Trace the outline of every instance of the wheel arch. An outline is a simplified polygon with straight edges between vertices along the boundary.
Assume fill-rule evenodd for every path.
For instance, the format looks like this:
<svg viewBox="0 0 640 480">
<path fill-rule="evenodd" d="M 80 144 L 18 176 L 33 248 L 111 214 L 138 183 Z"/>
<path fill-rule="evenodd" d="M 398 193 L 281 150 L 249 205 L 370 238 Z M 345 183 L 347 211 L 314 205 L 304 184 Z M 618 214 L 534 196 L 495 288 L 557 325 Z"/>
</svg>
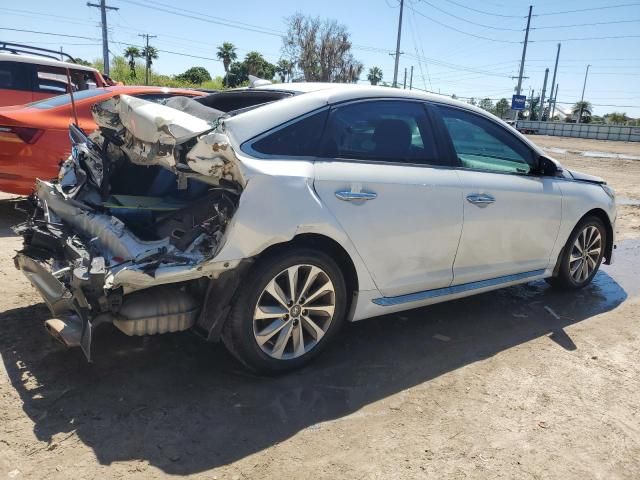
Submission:
<svg viewBox="0 0 640 480">
<path fill-rule="evenodd" d="M 256 258 L 261 258 L 292 247 L 306 247 L 319 250 L 332 256 L 335 260 L 344 276 L 344 279 L 347 287 L 349 303 L 346 311 L 350 310 L 353 294 L 359 290 L 359 283 L 357 270 L 354 263 L 346 249 L 342 245 L 332 238 L 322 234 L 316 233 L 299 233 L 290 240 L 285 242 L 277 243 L 268 247 L 259 254 Z"/>
<path fill-rule="evenodd" d="M 604 256 L 606 260 L 604 263 L 609 264 L 611 263 L 614 246 L 614 235 L 612 223 L 607 213 L 603 209 L 599 208 L 594 208 L 583 215 L 580 219 L 576 225 L 576 227 L 586 218 L 590 216 L 594 216 L 602 221 L 605 227 L 606 231 L 606 242 Z"/>
</svg>

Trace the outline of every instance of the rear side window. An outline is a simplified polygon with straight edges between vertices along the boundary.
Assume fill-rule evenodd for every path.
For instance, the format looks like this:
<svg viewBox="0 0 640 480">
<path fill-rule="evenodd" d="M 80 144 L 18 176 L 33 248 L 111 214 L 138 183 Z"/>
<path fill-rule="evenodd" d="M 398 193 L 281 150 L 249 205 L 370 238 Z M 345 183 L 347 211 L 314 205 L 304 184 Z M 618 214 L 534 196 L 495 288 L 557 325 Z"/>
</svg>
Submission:
<svg viewBox="0 0 640 480">
<path fill-rule="evenodd" d="M 7 89 L 29 91 L 31 90 L 30 73 L 29 66 L 23 63 L 18 62 L 0 61 L 0 89 Z"/>
<path fill-rule="evenodd" d="M 320 151 L 320 140 L 328 112 L 329 111 L 325 110 L 305 117 L 275 131 L 256 141 L 252 144 L 252 148 L 257 152 L 270 155 L 293 156 L 318 156 Z"/>
<path fill-rule="evenodd" d="M 36 76 L 36 91 L 47 93 L 60 94 L 68 93 L 68 83 L 67 70 L 63 68 L 44 66 L 38 66 Z M 74 91 L 81 91 L 96 88 L 95 78 L 93 72 L 89 71 L 69 69 L 69 74 Z"/>
<path fill-rule="evenodd" d="M 506 129 L 492 121 L 474 113 L 440 105 L 436 107 L 441 115 L 452 140 L 455 151 L 462 166 L 466 168 L 484 170 L 502 173 L 510 173 L 527 174 L 532 171 L 533 159 L 530 149 Z"/>
<path fill-rule="evenodd" d="M 416 102 L 376 100 L 355 103 L 337 107 L 332 111 L 323 142 L 324 152 L 328 157 L 438 165 L 447 163 L 439 160 L 434 140 L 424 105 Z"/>
</svg>

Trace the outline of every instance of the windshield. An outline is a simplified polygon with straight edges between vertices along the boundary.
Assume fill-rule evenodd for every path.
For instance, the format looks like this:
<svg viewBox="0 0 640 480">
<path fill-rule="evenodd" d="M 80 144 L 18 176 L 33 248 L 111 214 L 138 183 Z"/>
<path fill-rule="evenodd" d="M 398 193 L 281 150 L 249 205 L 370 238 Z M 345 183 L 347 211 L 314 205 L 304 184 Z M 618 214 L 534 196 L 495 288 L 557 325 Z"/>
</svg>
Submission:
<svg viewBox="0 0 640 480">
<path fill-rule="evenodd" d="M 41 109 L 49 109 L 65 105 L 70 104 L 71 100 L 69 94 L 65 94 L 52 97 L 42 100 L 30 103 L 28 106 Z M 107 93 L 108 91 L 104 89 L 93 89 L 89 90 L 85 90 L 73 93 L 74 101 L 78 101 L 97 96 Z"/>
</svg>

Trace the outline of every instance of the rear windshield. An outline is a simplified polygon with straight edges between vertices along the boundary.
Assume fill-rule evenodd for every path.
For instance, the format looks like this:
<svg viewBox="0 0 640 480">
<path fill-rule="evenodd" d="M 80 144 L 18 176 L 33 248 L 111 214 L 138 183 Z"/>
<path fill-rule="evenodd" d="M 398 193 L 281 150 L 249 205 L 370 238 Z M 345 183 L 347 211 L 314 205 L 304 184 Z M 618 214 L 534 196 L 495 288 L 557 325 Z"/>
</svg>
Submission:
<svg viewBox="0 0 640 480">
<path fill-rule="evenodd" d="M 52 97 L 42 100 L 30 103 L 28 106 L 40 109 L 49 109 L 66 105 L 71 103 L 70 94 L 65 94 Z M 74 100 L 77 101 L 105 94 L 108 90 L 100 89 L 93 89 L 89 90 L 85 90 L 73 93 Z"/>
</svg>

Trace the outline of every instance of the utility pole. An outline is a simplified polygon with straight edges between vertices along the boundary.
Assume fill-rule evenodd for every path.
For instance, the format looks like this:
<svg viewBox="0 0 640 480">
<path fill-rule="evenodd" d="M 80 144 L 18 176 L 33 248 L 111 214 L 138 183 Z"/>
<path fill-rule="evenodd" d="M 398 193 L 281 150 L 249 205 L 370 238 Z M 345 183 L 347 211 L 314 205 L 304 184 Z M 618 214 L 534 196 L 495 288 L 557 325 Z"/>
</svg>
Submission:
<svg viewBox="0 0 640 480">
<path fill-rule="evenodd" d="M 520 95 L 521 93 L 522 82 L 524 69 L 526 54 L 530 25 L 532 13 L 532 7 L 530 4 L 529 10 L 526 29 L 524 42 L 521 60 L 518 80 L 517 89 L 516 88 L 517 95 Z M 514 113 L 514 121 L 517 121 L 518 112 L 517 109 Z"/>
<path fill-rule="evenodd" d="M 406 89 L 407 81 L 407 69 L 405 66 L 404 70 L 404 74 L 403 89 Z"/>
<path fill-rule="evenodd" d="M 555 115 L 555 110 L 557 97 L 559 86 L 559 84 L 556 84 L 555 91 L 553 99 L 553 104 L 551 114 L 551 118 L 552 120 Z"/>
<path fill-rule="evenodd" d="M 398 27 L 397 38 L 397 42 L 395 54 L 395 61 L 393 83 L 393 88 L 397 87 L 398 74 L 399 62 L 399 57 L 401 53 L 400 50 L 401 38 L 402 22 L 403 12 L 404 0 L 400 0 L 400 9 Z"/>
<path fill-rule="evenodd" d="M 142 37 L 146 39 L 145 58 L 145 85 L 148 85 L 149 69 L 149 39 L 151 38 L 155 38 L 158 36 L 146 34 L 139 34 L 138 36 Z"/>
<path fill-rule="evenodd" d="M 576 123 L 581 123 L 581 119 L 583 111 L 584 91 L 585 93 L 586 84 L 590 65 L 587 65 L 583 86 L 583 88 L 581 98 L 581 102 L 579 115 Z"/>
<path fill-rule="evenodd" d="M 413 74 L 414 70 L 414 66 L 412 64 L 410 72 L 410 78 L 409 89 L 412 90 Z"/>
<path fill-rule="evenodd" d="M 551 103 L 554 98 L 554 87 L 556 84 L 556 77 L 561 46 L 560 42 L 557 45 L 557 51 L 554 70 L 551 85 L 551 90 L 549 98 L 549 111 L 551 111 Z"/>
<path fill-rule="evenodd" d="M 109 77 L 109 50 L 108 46 L 107 23 L 107 10 L 119 10 L 119 8 L 106 5 L 106 0 L 100 0 L 100 4 L 88 3 L 87 2 L 87 6 L 93 7 L 100 8 L 101 12 L 102 39 L 103 49 L 103 53 L 104 73 Z"/>
<path fill-rule="evenodd" d="M 546 90 L 547 80 L 548 78 L 549 68 L 545 68 L 545 73 L 542 92 L 540 102 L 540 107 L 539 120 L 541 121 L 543 120 L 544 112 L 544 106 Z"/>
</svg>

